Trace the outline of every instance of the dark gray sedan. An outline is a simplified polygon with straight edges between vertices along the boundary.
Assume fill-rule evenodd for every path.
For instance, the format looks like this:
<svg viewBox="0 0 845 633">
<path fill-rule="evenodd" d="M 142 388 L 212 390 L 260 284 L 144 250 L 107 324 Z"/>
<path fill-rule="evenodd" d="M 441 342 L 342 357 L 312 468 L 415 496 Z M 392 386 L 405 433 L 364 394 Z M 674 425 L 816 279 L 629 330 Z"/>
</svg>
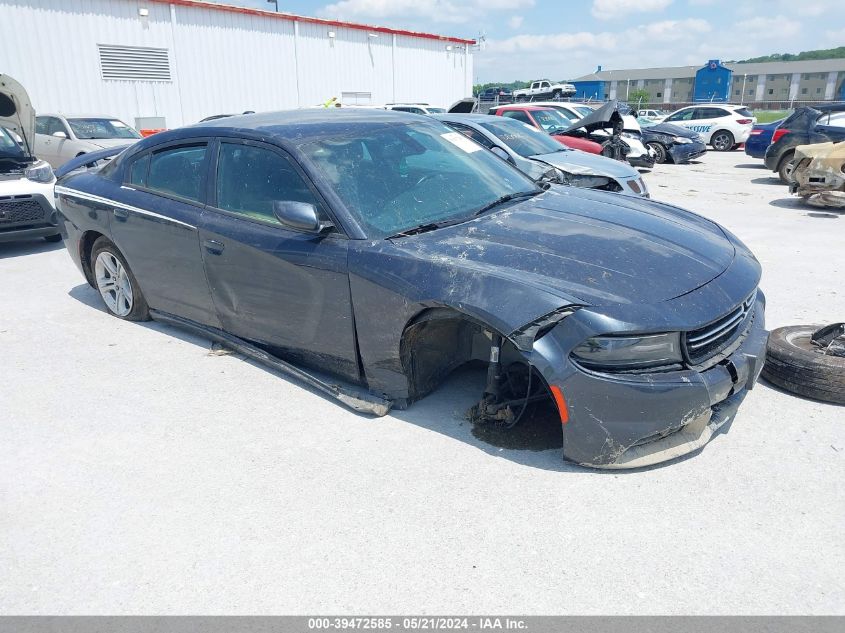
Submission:
<svg viewBox="0 0 845 633">
<path fill-rule="evenodd" d="M 360 411 L 382 414 L 428 396 L 456 368 L 473 360 L 488 363 L 487 383 L 471 415 L 479 423 L 514 426 L 530 402 L 550 401 L 563 433 L 563 456 L 580 464 L 609 468 L 635 467 L 664 461 L 701 447 L 730 417 L 762 368 L 766 337 L 759 262 L 737 238 L 713 222 L 673 206 L 607 192 L 556 186 L 545 189 L 465 136 L 432 119 L 376 110 L 315 110 L 233 117 L 158 134 L 132 146 L 99 170 L 66 175 L 56 186 L 61 227 L 70 256 L 113 316 L 131 320 L 153 318 L 198 332 L 285 372 Z"/>
</svg>

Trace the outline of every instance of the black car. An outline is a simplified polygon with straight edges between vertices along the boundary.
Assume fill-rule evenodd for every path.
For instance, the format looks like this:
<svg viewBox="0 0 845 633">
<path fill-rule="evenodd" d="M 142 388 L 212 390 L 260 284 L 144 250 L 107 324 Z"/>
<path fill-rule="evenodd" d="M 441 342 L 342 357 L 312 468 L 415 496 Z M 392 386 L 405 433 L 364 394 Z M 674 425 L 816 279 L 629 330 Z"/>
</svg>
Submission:
<svg viewBox="0 0 845 633">
<path fill-rule="evenodd" d="M 789 184 L 790 164 L 794 156 L 795 148 L 800 145 L 828 142 L 839 142 L 845 140 L 845 103 L 799 107 L 774 130 L 771 143 L 765 153 L 764 161 L 767 168 L 778 173 L 782 182 Z"/>
<path fill-rule="evenodd" d="M 686 128 L 669 123 L 662 123 L 652 124 L 644 119 L 640 119 L 642 139 L 645 145 L 655 151 L 655 163 L 663 163 L 670 161 L 676 164 L 684 163 L 706 154 L 707 147 L 699 134 Z"/>
<path fill-rule="evenodd" d="M 187 328 L 295 376 L 357 410 L 379 414 L 408 405 L 432 392 L 454 369 L 472 360 L 488 363 L 487 383 L 470 415 L 479 423 L 515 425 L 528 405 L 546 398 L 562 425 L 564 457 L 585 465 L 612 468 L 641 466 L 670 459 L 704 445 L 734 411 L 762 368 L 766 338 L 760 264 L 738 239 L 715 223 L 676 207 L 639 198 L 557 185 L 542 187 L 465 136 L 432 119 L 378 110 L 308 110 L 233 117 L 157 134 L 134 145 L 100 169 L 64 176 L 55 189 L 68 253 L 111 314 L 129 320 L 154 319 Z"/>
<path fill-rule="evenodd" d="M 491 87 L 482 91 L 479 95 L 480 99 L 486 101 L 494 101 L 498 100 L 500 103 L 513 102 L 513 94 L 511 89 L 500 87 Z"/>
</svg>

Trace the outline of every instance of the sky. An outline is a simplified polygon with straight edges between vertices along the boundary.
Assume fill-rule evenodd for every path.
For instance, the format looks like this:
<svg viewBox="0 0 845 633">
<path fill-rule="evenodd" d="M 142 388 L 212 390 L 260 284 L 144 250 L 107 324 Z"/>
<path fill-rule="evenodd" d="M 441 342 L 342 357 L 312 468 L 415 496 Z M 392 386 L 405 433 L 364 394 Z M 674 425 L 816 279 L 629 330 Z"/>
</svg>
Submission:
<svg viewBox="0 0 845 633">
<path fill-rule="evenodd" d="M 573 79 L 595 71 L 599 64 L 606 70 L 681 65 L 702 65 L 710 59 L 733 60 L 769 54 L 845 46 L 845 14 L 842 0 L 393 0 L 279 0 L 279 11 L 476 39 L 483 34 L 485 42 L 475 56 L 475 83 L 549 78 L 553 80 Z M 227 0 L 223 3 L 274 10 L 273 4 L 263 0 Z"/>
</svg>

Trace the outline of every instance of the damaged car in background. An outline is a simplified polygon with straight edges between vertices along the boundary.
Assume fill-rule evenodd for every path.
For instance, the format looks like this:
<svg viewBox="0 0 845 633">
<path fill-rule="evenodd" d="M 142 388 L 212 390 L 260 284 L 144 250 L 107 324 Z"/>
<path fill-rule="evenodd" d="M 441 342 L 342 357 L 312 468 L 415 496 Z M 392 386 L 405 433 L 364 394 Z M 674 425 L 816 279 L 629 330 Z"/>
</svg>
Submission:
<svg viewBox="0 0 845 633">
<path fill-rule="evenodd" d="M 668 123 L 655 123 L 643 118 L 638 119 L 642 126 L 642 139 L 646 146 L 654 152 L 656 164 L 661 164 L 669 162 L 676 164 L 682 164 L 706 154 L 707 147 L 702 138 L 699 134 L 683 127 Z"/>
<path fill-rule="evenodd" d="M 803 145 L 795 148 L 791 177 L 790 192 L 803 198 L 808 204 L 819 207 L 845 208 L 845 142 L 834 143 L 830 142 L 810 145 Z"/>
<path fill-rule="evenodd" d="M 505 117 L 492 117 L 485 115 L 463 115 L 446 114 L 435 116 L 450 127 L 460 132 L 515 166 L 538 183 L 544 182 L 617 192 L 632 195 L 649 196 L 647 188 L 639 172 L 622 162 L 565 147 L 533 126 Z"/>
<path fill-rule="evenodd" d="M 430 395 L 456 369 L 471 361 L 486 363 L 486 380 L 470 413 L 476 424 L 515 426 L 538 397 L 549 403 L 561 431 L 564 458 L 598 468 L 631 468 L 665 461 L 702 447 L 732 416 L 762 369 L 766 340 L 760 263 L 735 236 L 711 221 L 679 208 L 634 196 L 554 185 L 545 188 L 468 138 L 436 120 L 377 110 L 304 110 L 230 118 L 161 133 L 133 145 L 100 169 L 64 176 L 56 186 L 61 225 L 69 255 L 112 315 L 129 320 L 153 319 L 189 330 L 270 366 L 359 411 L 382 415 Z"/>
</svg>

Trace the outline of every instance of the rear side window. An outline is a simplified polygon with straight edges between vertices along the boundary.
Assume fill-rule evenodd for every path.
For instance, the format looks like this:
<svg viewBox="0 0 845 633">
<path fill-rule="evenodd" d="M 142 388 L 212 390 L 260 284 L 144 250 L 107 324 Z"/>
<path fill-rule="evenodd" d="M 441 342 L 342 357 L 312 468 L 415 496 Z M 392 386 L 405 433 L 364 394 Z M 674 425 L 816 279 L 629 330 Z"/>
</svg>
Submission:
<svg viewBox="0 0 845 633">
<path fill-rule="evenodd" d="M 533 126 L 533 124 L 530 119 L 526 113 L 522 111 L 504 111 L 502 116 L 515 119 Z"/>
<path fill-rule="evenodd" d="M 277 223 L 273 210 L 273 202 L 278 201 L 293 201 L 310 203 L 320 209 L 320 204 L 307 184 L 288 159 L 267 148 L 222 142 L 218 160 L 216 194 L 218 208 L 255 219 Z"/>
<path fill-rule="evenodd" d="M 460 132 L 488 149 L 492 148 L 494 145 L 484 134 L 472 128 L 458 124 L 448 122 L 447 125 Z"/>
<path fill-rule="evenodd" d="M 154 153 L 149 160 L 149 166 L 146 187 L 156 191 L 173 195 L 190 200 L 201 202 L 201 188 L 203 169 L 207 148 L 204 144 L 171 148 Z"/>
<path fill-rule="evenodd" d="M 136 159 L 131 165 L 128 180 L 130 184 L 141 186 L 146 186 L 147 182 L 147 174 L 150 162 L 150 154 L 146 154 Z"/>
</svg>

